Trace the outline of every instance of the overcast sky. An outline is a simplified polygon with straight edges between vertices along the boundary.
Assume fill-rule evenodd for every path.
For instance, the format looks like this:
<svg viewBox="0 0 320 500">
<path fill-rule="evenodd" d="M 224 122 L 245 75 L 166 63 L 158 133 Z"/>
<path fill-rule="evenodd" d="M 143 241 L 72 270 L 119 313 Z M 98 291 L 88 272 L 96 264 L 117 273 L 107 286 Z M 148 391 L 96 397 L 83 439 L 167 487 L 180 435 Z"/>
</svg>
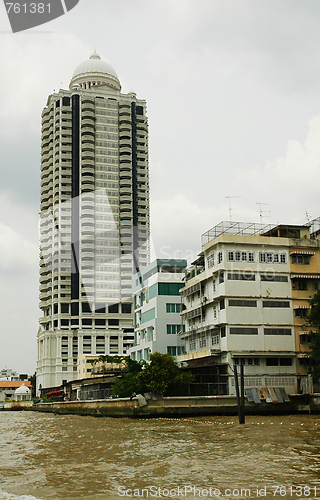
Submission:
<svg viewBox="0 0 320 500">
<path fill-rule="evenodd" d="M 67 14 L 45 25 L 22 33 L 12 34 L 3 3 L 0 4 L 0 65 L 1 69 L 0 142 L 0 280 L 0 369 L 6 366 L 21 372 L 34 373 L 36 364 L 36 336 L 38 325 L 38 229 L 40 166 L 40 116 L 48 95 L 59 88 L 67 88 L 75 68 L 95 50 L 116 69 L 124 93 L 132 90 L 147 101 L 149 121 L 152 228 L 152 237 L 157 257 L 195 257 L 200 250 L 201 234 L 221 221 L 230 219 L 229 202 L 233 221 L 260 221 L 258 201 L 264 211 L 264 223 L 304 223 L 319 216 L 320 140 L 320 0 L 116 0 L 80 0 L 79 4 Z"/>
</svg>

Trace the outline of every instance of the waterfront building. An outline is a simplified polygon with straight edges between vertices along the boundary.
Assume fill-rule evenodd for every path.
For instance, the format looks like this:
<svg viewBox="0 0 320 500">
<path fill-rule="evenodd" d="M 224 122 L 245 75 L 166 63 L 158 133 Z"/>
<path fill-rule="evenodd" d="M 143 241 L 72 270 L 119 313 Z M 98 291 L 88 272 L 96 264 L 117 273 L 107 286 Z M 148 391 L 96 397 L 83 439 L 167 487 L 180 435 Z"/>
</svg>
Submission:
<svg viewBox="0 0 320 500">
<path fill-rule="evenodd" d="M 314 256 L 319 254 L 319 234 L 311 233 L 308 226 L 279 225 L 275 227 L 258 224 L 222 222 L 202 235 L 202 251 L 197 259 L 187 271 L 185 285 L 181 292 L 183 301 L 182 320 L 186 330 L 180 335 L 184 343 L 185 354 L 178 356 L 179 362 L 192 370 L 202 388 L 207 384 L 207 391 L 216 394 L 235 394 L 233 366 L 243 364 L 245 373 L 245 387 L 284 387 L 288 393 L 297 393 L 308 375 L 300 369 L 297 354 L 301 350 L 302 328 L 297 311 L 307 311 L 308 300 L 312 295 L 312 285 L 315 289 L 320 276 L 319 260 Z M 297 291 L 297 282 L 309 280 L 307 295 Z M 311 275 L 303 276 L 300 266 L 308 267 L 313 259 L 314 265 L 310 266 Z M 297 256 L 304 256 L 304 264 L 295 261 Z M 295 330 L 300 340 L 296 342 Z"/>
<path fill-rule="evenodd" d="M 30 388 L 23 382 L 14 392 L 14 397 L 15 401 L 19 402 L 20 401 L 30 401 L 32 398 L 31 388 Z"/>
<path fill-rule="evenodd" d="M 131 284 L 133 273 L 148 264 L 150 251 L 148 148 L 148 125 L 145 101 L 137 98 L 136 93 L 121 94 L 121 85 L 115 70 L 97 54 L 77 67 L 71 79 L 69 90 L 60 90 L 49 96 L 42 114 L 42 123 L 40 261 L 40 308 L 42 312 L 38 334 L 37 389 L 60 386 L 63 382 L 77 378 L 78 354 L 98 355 L 111 354 L 125 354 L 133 341 L 132 295 Z"/>
<path fill-rule="evenodd" d="M 179 290 L 183 287 L 184 271 L 187 265 L 187 261 L 182 259 L 157 259 L 142 269 L 133 276 L 133 283 L 134 327 L 134 346 L 129 349 L 130 357 L 137 361 L 143 360 L 148 361 L 150 354 L 156 352 L 167 353 L 173 356 L 183 353 L 179 334 L 182 329 L 180 313 L 181 300 Z"/>
<path fill-rule="evenodd" d="M 4 401 L 7 399 L 14 399 L 15 397 L 15 391 L 23 385 L 31 391 L 32 387 L 32 386 L 31 382 L 27 381 L 8 380 L 4 381 L 0 381 L 0 401 Z"/>
</svg>

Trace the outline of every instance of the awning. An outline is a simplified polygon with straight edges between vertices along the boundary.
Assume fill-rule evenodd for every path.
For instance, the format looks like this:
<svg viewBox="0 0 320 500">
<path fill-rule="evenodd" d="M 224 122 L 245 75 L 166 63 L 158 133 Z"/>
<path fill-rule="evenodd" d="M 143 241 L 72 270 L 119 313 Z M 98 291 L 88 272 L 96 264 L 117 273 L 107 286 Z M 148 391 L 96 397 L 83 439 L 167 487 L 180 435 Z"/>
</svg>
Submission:
<svg viewBox="0 0 320 500">
<path fill-rule="evenodd" d="M 306 353 L 298 353 L 297 357 L 300 358 L 310 358 L 310 355 Z"/>
<path fill-rule="evenodd" d="M 320 274 L 292 274 L 291 277 L 291 279 L 297 279 L 295 278 L 306 279 L 320 279 Z"/>
<path fill-rule="evenodd" d="M 315 255 L 315 252 L 309 251 L 304 251 L 296 250 L 289 253 L 291 255 Z"/>
<path fill-rule="evenodd" d="M 293 309 L 311 309 L 311 306 L 309 305 L 295 305 L 294 304 Z"/>
<path fill-rule="evenodd" d="M 309 335 L 313 332 L 309 331 L 299 331 L 299 333 L 298 331 L 299 335 Z"/>
</svg>

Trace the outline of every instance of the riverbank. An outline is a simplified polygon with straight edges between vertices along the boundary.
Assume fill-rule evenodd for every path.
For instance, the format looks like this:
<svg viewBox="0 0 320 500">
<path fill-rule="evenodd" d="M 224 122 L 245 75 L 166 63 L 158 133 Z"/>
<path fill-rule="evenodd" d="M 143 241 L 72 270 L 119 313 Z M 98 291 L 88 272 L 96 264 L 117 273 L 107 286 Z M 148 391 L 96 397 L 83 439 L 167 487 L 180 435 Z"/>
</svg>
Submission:
<svg viewBox="0 0 320 500">
<path fill-rule="evenodd" d="M 219 416 L 228 415 L 237 415 L 237 402 L 234 396 L 198 396 L 194 397 L 166 397 L 155 400 L 148 400 L 146 406 L 140 406 L 141 400 L 125 398 L 89 401 L 74 401 L 47 403 L 38 403 L 32 406 L 28 403 L 5 403 L 0 409 L 13 411 L 26 410 L 30 411 L 60 414 L 88 415 L 98 417 L 118 417 L 141 418 L 172 417 L 215 415 Z M 277 415 L 300 414 L 320 414 L 320 395 L 291 395 L 289 402 L 281 403 L 267 403 L 262 400 L 259 404 L 245 401 L 245 414 L 250 415 Z"/>
</svg>

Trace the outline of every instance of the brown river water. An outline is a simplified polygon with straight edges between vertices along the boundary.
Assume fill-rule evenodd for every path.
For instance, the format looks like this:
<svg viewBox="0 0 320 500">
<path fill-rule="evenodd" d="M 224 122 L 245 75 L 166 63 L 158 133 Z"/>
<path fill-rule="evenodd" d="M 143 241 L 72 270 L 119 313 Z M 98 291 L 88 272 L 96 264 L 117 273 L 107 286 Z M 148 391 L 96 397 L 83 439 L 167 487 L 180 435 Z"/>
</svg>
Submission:
<svg viewBox="0 0 320 500">
<path fill-rule="evenodd" d="M 139 420 L 56 415 L 27 412 L 2 412 L 0 414 L 0 500 L 47 500 L 64 499 L 109 500 L 125 498 L 231 498 L 320 499 L 320 417 L 311 415 L 274 417 L 247 417 L 245 425 L 239 425 L 236 417 L 199 417 L 195 418 Z"/>
</svg>

